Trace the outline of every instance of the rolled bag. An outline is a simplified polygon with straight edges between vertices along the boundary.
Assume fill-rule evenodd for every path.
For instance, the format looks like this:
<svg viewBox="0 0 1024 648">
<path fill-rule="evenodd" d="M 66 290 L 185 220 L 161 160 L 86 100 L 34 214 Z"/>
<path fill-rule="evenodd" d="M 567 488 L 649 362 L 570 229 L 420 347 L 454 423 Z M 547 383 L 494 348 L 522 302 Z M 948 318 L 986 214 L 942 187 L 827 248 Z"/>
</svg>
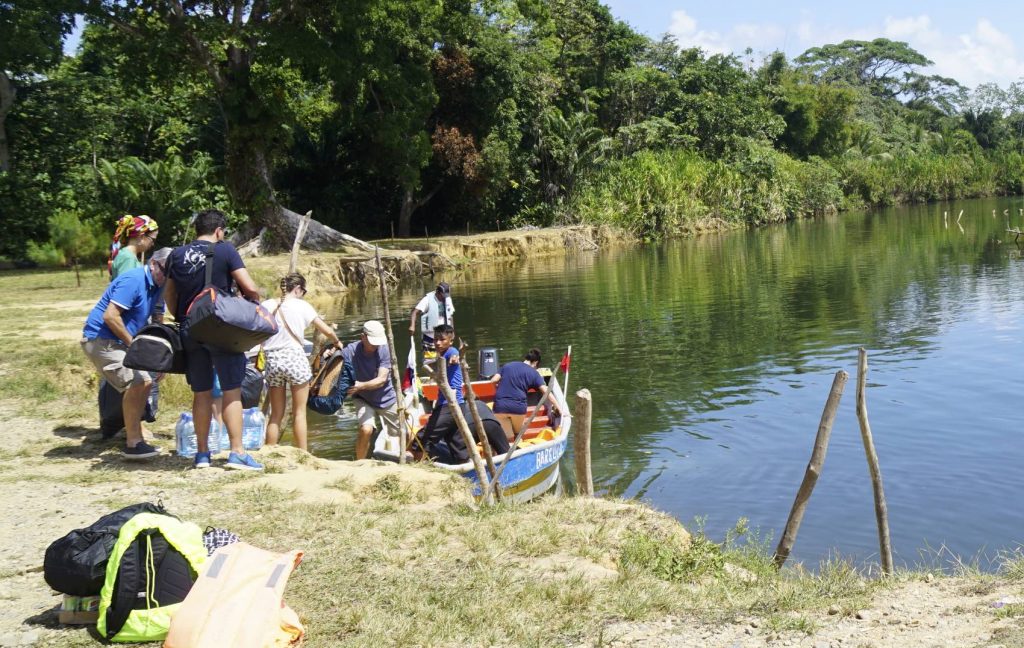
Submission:
<svg viewBox="0 0 1024 648">
<path fill-rule="evenodd" d="M 321 364 L 317 374 L 314 378 L 307 404 L 308 408 L 320 414 L 331 415 L 339 410 L 345 399 L 348 391 L 356 382 L 353 363 L 342 357 L 342 352 L 338 350 Z M 337 369 L 337 363 L 342 363 L 342 367 L 337 374 L 337 378 L 333 386 L 329 385 L 329 379 L 332 369 Z"/>
</svg>

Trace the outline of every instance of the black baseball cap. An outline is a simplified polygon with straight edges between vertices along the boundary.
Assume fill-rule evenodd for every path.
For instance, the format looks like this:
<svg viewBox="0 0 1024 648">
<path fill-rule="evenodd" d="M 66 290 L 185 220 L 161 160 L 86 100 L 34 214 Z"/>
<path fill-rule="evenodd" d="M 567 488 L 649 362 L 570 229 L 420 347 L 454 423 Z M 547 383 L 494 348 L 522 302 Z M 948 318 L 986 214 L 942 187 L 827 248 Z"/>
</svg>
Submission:
<svg viewBox="0 0 1024 648">
<path fill-rule="evenodd" d="M 436 292 L 439 292 L 446 297 L 450 295 L 450 285 L 446 282 L 440 282 L 436 288 Z"/>
</svg>

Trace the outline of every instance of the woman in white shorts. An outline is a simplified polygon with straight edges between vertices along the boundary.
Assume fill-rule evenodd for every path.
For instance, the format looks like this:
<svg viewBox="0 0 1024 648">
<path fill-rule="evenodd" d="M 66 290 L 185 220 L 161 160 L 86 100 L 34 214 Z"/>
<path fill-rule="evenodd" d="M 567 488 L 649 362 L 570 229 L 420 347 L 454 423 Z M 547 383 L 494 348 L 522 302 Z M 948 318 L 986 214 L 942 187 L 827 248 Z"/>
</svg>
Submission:
<svg viewBox="0 0 1024 648">
<path fill-rule="evenodd" d="M 280 284 L 282 295 L 281 299 L 269 299 L 263 302 L 262 306 L 275 315 L 279 331 L 264 343 L 263 348 L 266 358 L 266 383 L 269 389 L 270 411 L 266 434 L 266 444 L 273 445 L 278 442 L 287 403 L 286 387 L 290 385 L 292 396 L 292 418 L 295 446 L 307 451 L 307 436 L 306 407 L 312 375 L 309 362 L 305 353 L 302 335 L 311 324 L 338 346 L 342 346 L 334 330 L 322 320 L 313 307 L 303 299 L 306 293 L 306 282 L 302 274 L 292 273 L 282 278 Z"/>
</svg>

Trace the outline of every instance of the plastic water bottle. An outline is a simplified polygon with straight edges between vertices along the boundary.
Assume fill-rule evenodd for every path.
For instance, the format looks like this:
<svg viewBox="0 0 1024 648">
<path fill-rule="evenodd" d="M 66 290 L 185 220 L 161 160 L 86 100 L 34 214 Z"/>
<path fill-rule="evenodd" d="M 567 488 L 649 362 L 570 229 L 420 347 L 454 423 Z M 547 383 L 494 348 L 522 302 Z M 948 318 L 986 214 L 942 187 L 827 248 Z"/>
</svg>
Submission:
<svg viewBox="0 0 1024 648">
<path fill-rule="evenodd" d="M 198 449 L 197 439 L 195 431 L 193 418 L 191 412 L 182 412 L 175 427 L 176 445 L 176 451 L 179 456 L 190 458 L 194 457 Z M 214 454 L 218 453 L 224 445 L 221 440 L 221 436 L 227 436 L 221 425 L 217 423 L 215 419 L 211 419 L 208 440 L 209 451 Z"/>
<path fill-rule="evenodd" d="M 242 438 L 244 450 L 257 450 L 262 447 L 265 437 L 265 429 L 266 419 L 261 410 L 257 407 L 247 409 L 243 411 L 243 431 Z"/>
<path fill-rule="evenodd" d="M 192 416 L 190 412 L 182 412 L 175 426 L 176 444 L 176 451 L 179 456 L 190 458 L 194 457 L 197 451 L 197 443 Z"/>
</svg>

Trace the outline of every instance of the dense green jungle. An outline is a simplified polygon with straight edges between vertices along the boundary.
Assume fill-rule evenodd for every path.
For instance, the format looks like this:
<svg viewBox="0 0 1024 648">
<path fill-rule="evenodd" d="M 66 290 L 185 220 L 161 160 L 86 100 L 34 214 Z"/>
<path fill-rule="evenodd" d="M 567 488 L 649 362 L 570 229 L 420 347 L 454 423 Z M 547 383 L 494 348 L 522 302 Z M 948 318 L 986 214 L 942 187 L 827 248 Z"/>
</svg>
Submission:
<svg viewBox="0 0 1024 648">
<path fill-rule="evenodd" d="M 192 213 L 211 206 L 227 211 L 242 238 L 262 230 L 283 245 L 287 213 L 312 211 L 318 222 L 358 237 L 413 236 L 574 223 L 608 223 L 647 239 L 788 220 L 852 208 L 1024 193 L 1024 82 L 966 88 L 954 79 L 924 73 L 932 61 L 905 43 L 883 39 L 820 44 L 797 56 L 712 55 L 641 35 L 595 0 L 296 0 L 292 2 L 149 0 L 14 0 L 0 5 L 0 253 L 7 261 L 57 265 L 103 258 L 117 216 L 146 213 L 161 222 L 162 244 L 181 241 Z"/>
</svg>

